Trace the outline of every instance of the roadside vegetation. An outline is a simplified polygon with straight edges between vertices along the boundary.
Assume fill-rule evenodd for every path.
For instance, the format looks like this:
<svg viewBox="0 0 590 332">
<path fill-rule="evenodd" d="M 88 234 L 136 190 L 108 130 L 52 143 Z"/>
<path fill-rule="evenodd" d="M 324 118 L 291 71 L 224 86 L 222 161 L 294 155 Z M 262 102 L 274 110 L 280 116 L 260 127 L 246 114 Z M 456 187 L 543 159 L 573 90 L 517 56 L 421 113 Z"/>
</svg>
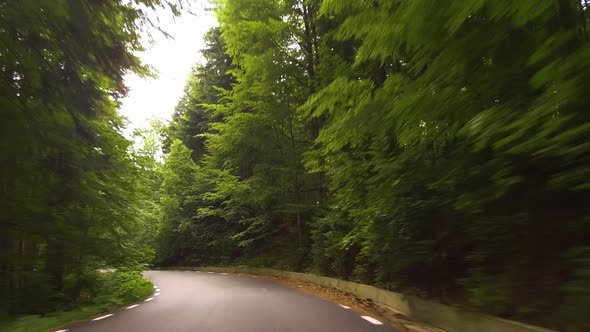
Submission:
<svg viewBox="0 0 590 332">
<path fill-rule="evenodd" d="M 27 316 L 15 322 L 39 321 L 29 315 L 76 315 L 140 298 L 148 288 L 137 274 L 149 264 L 162 266 L 243 265 L 310 272 L 376 285 L 383 288 L 569 332 L 590 330 L 587 310 L 590 306 L 590 116 L 590 6 L 586 0 L 412 0 L 213 0 L 211 5 L 220 24 L 205 35 L 206 45 L 169 123 L 155 121 L 153 128 L 136 131 L 133 142 L 122 135 L 125 124 L 117 110 L 127 91 L 122 78 L 126 73 L 151 74 L 134 54 L 142 49 L 140 33 L 151 25 L 145 13 L 163 7 L 176 14 L 184 7 L 163 0 L 109 1 L 24 0 L 0 2 L 0 117 L 0 299 L 0 311 L 8 317 Z M 107 280 L 95 271 L 109 268 L 119 270 Z M 99 294 L 99 284 L 110 290 Z"/>
<path fill-rule="evenodd" d="M 0 324 L 7 331 L 36 331 L 107 310 L 138 299 L 153 291 L 140 273 L 154 257 L 153 236 L 148 221 L 138 211 L 144 209 L 145 181 L 140 181 L 153 167 L 153 156 L 146 156 L 144 147 L 137 147 L 121 133 L 126 121 L 118 114 L 119 100 L 128 92 L 122 80 L 126 73 L 149 75 L 151 71 L 141 63 L 135 54 L 142 49 L 140 32 L 150 27 L 145 14 L 160 7 L 169 8 L 166 1 L 134 1 L 134 7 L 127 1 L 104 1 L 25 0 L 21 1 L 0 1 L 0 180 Z M 115 268 L 117 272 L 105 274 L 96 271 Z"/>
<path fill-rule="evenodd" d="M 208 45 L 203 51 L 204 63 L 197 64 L 169 126 L 163 130 L 165 157 L 160 173 L 157 262 L 162 265 L 244 265 L 312 272 L 361 282 L 564 331 L 589 330 L 586 308 L 590 307 L 589 139 L 590 73 L 589 7 L 584 0 L 465 1 L 395 0 L 219 0 L 214 2 L 220 26 L 207 34 Z"/>
<path fill-rule="evenodd" d="M 85 277 L 90 287 L 85 289 L 79 299 L 74 303 L 70 303 L 57 311 L 46 312 L 41 315 L 27 315 L 15 317 L 6 317 L 4 323 L 0 323 L 0 331 L 22 332 L 39 331 L 44 331 L 79 320 L 87 319 L 148 297 L 153 291 L 153 284 L 146 279 L 138 271 L 120 272 L 102 272 L 91 274 Z"/>
</svg>

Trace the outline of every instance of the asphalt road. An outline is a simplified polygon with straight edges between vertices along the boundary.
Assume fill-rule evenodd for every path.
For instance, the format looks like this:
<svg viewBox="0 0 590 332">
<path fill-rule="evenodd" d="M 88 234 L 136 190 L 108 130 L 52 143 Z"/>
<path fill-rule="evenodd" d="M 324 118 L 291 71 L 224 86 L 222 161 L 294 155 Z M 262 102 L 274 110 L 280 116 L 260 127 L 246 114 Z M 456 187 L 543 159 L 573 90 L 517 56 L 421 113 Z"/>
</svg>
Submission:
<svg viewBox="0 0 590 332">
<path fill-rule="evenodd" d="M 226 332 L 241 331 L 264 332 L 291 332 L 314 331 L 329 332 L 333 331 L 344 332 L 350 331 L 401 332 L 370 317 L 363 318 L 359 313 L 323 299 L 268 281 L 249 276 L 191 271 L 150 271 L 145 273 L 157 288 L 149 301 L 142 301 L 111 313 L 93 320 L 72 324 L 59 331 L 96 331 L 133 331 Z"/>
</svg>

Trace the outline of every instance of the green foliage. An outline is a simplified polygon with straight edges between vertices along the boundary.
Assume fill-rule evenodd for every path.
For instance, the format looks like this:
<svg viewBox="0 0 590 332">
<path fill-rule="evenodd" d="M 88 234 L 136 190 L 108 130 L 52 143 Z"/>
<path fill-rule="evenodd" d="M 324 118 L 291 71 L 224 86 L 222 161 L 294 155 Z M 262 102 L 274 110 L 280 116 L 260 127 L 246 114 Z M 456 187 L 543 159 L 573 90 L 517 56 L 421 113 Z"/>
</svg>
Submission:
<svg viewBox="0 0 590 332">
<path fill-rule="evenodd" d="M 37 315 L 33 315 L 23 316 L 12 319 L 7 319 L 0 323 L 0 331 L 43 331 L 55 328 L 77 320 L 85 319 L 145 298 L 153 292 L 153 284 L 146 279 L 142 277 L 140 273 L 135 271 L 121 272 L 112 272 L 87 275 L 85 278 L 89 280 L 92 279 L 92 288 L 86 295 L 89 299 L 82 306 L 73 310 L 50 312 L 41 316 Z"/>
<path fill-rule="evenodd" d="M 585 330 L 587 300 L 587 271 L 589 175 L 590 99 L 587 86 L 590 71 L 587 3 L 573 0 L 538 1 L 456 0 L 433 1 L 339 0 L 218 0 L 216 11 L 220 27 L 209 34 L 206 63 L 196 67 L 166 135 L 170 151 L 170 181 L 189 169 L 191 174 L 165 188 L 161 234 L 171 242 L 166 246 L 167 264 L 190 262 L 197 264 L 234 263 L 314 271 L 465 306 L 566 331 Z"/>
<path fill-rule="evenodd" d="M 353 2 L 324 1 L 321 9 L 324 15 L 344 18 L 335 35 L 337 40 L 354 42 L 358 45 L 351 72 L 339 76 L 309 99 L 301 110 L 328 117 L 316 142 L 317 150 L 306 153 L 308 169 L 330 176 L 331 214 L 317 224 L 316 263 L 329 273 L 392 286 L 403 291 L 450 299 L 463 297 L 471 304 L 496 314 L 570 329 L 565 318 L 542 316 L 561 300 L 560 284 L 580 278 L 570 269 L 575 265 L 564 256 L 571 249 L 584 244 L 583 205 L 589 194 L 584 188 L 587 181 L 587 115 L 582 110 L 589 101 L 580 82 L 587 79 L 586 9 L 571 1 L 543 2 L 445 1 L 433 7 L 429 1 L 397 1 Z M 571 304 L 563 312 L 578 312 Z M 331 257 L 332 267 L 324 264 Z"/>
<path fill-rule="evenodd" d="M 0 65 L 1 69 L 0 162 L 0 230 L 0 296 L 3 300 L 1 310 L 11 315 L 48 313 L 56 310 L 69 309 L 86 300 L 84 295 L 93 282 L 85 277 L 104 267 L 140 268 L 150 261 L 154 251 L 149 246 L 146 233 L 140 234 L 145 223 L 138 210 L 144 210 L 146 187 L 138 182 L 141 177 L 149 177 L 154 148 L 134 155 L 131 142 L 121 134 L 125 121 L 116 110 L 127 91 L 122 78 L 129 71 L 143 76 L 151 73 L 135 54 L 143 49 L 140 40 L 140 32 L 150 24 L 145 10 L 171 6 L 167 1 L 105 1 L 26 0 L 0 3 Z"/>
<path fill-rule="evenodd" d="M 572 249 L 569 253 L 568 258 L 575 268 L 574 273 L 575 277 L 563 286 L 566 295 L 565 306 L 558 311 L 557 315 L 560 319 L 562 317 L 570 321 L 569 328 L 573 331 L 584 331 L 590 329 L 590 324 L 587 319 L 585 310 L 590 304 L 590 247 L 579 247 Z"/>
<path fill-rule="evenodd" d="M 100 303 L 110 307 L 119 307 L 145 298 L 153 292 L 153 283 L 142 277 L 141 272 L 135 271 L 116 271 L 99 274 L 95 283 L 93 283 L 95 294 L 94 303 Z"/>
<path fill-rule="evenodd" d="M 85 306 L 75 310 L 69 311 L 63 311 L 50 313 L 44 316 L 34 315 L 23 316 L 8 320 L 0 324 L 0 331 L 13 332 L 45 331 L 78 320 L 94 316 L 104 312 L 104 307 L 101 305 L 92 305 L 90 306 Z"/>
</svg>

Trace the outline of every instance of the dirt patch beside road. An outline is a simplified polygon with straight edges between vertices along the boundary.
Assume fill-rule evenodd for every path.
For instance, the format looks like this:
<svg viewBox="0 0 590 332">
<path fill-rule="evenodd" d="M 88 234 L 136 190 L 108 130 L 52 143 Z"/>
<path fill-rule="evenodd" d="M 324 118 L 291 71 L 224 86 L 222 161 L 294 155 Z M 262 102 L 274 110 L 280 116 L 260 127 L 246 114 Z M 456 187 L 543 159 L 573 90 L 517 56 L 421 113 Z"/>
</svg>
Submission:
<svg viewBox="0 0 590 332">
<path fill-rule="evenodd" d="M 387 322 L 396 328 L 408 332 L 444 332 L 444 330 L 417 321 L 411 317 L 405 315 L 385 306 L 376 303 L 372 300 L 358 297 L 350 293 L 342 291 L 337 289 L 325 287 L 309 282 L 281 278 L 270 276 L 256 275 L 257 278 L 276 282 L 281 284 L 313 295 L 330 301 L 340 305 L 346 306 L 361 314 L 373 317 L 383 322 Z"/>
</svg>

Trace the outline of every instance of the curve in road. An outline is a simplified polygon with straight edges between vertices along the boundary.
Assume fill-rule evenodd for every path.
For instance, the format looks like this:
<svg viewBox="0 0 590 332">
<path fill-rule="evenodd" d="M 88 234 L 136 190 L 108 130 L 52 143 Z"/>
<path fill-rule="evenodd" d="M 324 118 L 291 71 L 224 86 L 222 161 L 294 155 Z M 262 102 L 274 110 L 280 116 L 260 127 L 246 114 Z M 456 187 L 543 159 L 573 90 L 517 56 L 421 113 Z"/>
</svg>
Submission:
<svg viewBox="0 0 590 332">
<path fill-rule="evenodd" d="M 362 316 L 348 308 L 273 282 L 248 276 L 194 271 L 149 271 L 144 274 L 155 284 L 154 294 L 144 301 L 133 304 L 111 313 L 61 328 L 60 332 L 130 331 L 227 332 L 241 331 L 250 332 L 300 332 L 304 331 L 333 332 L 356 332 L 360 331 L 377 332 L 401 332 L 369 316 Z"/>
</svg>

